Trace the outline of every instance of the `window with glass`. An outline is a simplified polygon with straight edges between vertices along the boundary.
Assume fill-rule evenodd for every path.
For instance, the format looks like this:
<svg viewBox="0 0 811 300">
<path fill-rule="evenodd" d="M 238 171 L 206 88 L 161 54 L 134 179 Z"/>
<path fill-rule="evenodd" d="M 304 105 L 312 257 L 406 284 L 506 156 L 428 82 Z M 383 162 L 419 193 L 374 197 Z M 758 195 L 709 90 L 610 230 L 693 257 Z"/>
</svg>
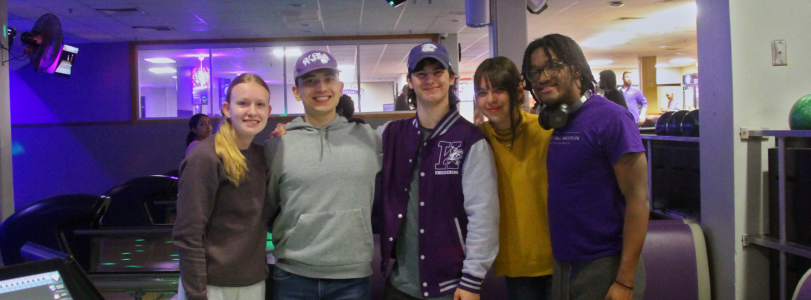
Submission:
<svg viewBox="0 0 811 300">
<path fill-rule="evenodd" d="M 139 120 L 160 119 L 187 119 L 193 115 L 201 113 L 214 117 L 220 116 L 230 82 L 240 74 L 249 73 L 258 75 L 268 84 L 270 91 L 271 116 L 303 115 L 304 110 L 302 103 L 296 99 L 292 91 L 295 82 L 293 77 L 296 61 L 301 54 L 314 50 L 324 51 L 333 55 L 338 62 L 341 80 L 344 84 L 343 94 L 350 96 L 354 101 L 356 113 L 373 113 L 394 111 L 394 102 L 405 82 L 407 55 L 411 48 L 423 42 L 430 41 L 436 37 L 423 35 L 403 38 L 372 40 L 346 40 L 286 42 L 215 43 L 200 45 L 156 44 L 136 45 L 138 89 L 137 105 L 139 109 L 137 115 Z"/>
</svg>

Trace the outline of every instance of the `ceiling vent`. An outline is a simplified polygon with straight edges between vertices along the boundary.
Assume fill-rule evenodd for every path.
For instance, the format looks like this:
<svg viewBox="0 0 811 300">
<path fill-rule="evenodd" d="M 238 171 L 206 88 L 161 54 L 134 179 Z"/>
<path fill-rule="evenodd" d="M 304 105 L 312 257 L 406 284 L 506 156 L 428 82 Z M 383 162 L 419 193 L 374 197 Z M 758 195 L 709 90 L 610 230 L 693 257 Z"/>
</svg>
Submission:
<svg viewBox="0 0 811 300">
<path fill-rule="evenodd" d="M 174 28 L 167 26 L 133 26 L 131 27 L 140 31 L 172 31 L 175 29 Z"/>
<path fill-rule="evenodd" d="M 312 22 L 321 22 L 321 15 L 319 10 L 299 10 L 297 11 L 283 11 L 280 13 L 284 23 L 289 23 Z"/>
<path fill-rule="evenodd" d="M 132 15 L 143 14 L 145 13 L 138 8 L 136 7 L 132 7 L 130 8 L 113 8 L 95 9 L 98 11 L 107 15 L 113 16 L 126 15 Z"/>
<path fill-rule="evenodd" d="M 640 17 L 620 17 L 613 20 L 611 21 L 620 21 L 635 20 L 639 20 L 644 18 Z"/>
</svg>

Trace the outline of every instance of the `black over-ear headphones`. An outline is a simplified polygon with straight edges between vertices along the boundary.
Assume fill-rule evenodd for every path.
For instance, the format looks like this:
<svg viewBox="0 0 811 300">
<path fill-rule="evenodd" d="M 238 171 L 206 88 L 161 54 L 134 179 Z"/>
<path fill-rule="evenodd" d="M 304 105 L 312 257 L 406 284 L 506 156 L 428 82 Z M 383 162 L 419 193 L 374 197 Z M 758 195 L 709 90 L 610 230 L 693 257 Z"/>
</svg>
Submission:
<svg viewBox="0 0 811 300">
<path fill-rule="evenodd" d="M 579 99 L 574 103 L 571 106 L 564 104 L 553 106 L 546 105 L 537 97 L 532 88 L 530 80 L 527 78 L 526 74 L 522 74 L 524 81 L 524 89 L 529 91 L 534 99 L 541 105 L 542 109 L 539 113 L 539 117 L 538 121 L 541 127 L 546 130 L 561 128 L 566 125 L 571 115 L 579 109 L 583 104 L 582 99 Z"/>
</svg>

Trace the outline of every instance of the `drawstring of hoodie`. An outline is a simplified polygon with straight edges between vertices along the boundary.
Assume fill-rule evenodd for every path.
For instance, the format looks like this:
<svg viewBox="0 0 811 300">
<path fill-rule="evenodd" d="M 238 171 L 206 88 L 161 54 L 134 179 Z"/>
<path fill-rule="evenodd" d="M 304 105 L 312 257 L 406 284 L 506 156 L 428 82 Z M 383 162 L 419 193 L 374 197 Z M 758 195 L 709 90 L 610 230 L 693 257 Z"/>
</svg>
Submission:
<svg viewBox="0 0 811 300">
<path fill-rule="evenodd" d="M 323 160 L 324 150 L 324 141 L 327 140 L 327 147 L 330 153 L 331 153 L 331 149 L 329 145 L 328 138 L 329 128 L 328 126 L 320 129 L 317 129 L 319 133 L 320 142 L 321 150 L 319 161 L 319 162 Z"/>
</svg>

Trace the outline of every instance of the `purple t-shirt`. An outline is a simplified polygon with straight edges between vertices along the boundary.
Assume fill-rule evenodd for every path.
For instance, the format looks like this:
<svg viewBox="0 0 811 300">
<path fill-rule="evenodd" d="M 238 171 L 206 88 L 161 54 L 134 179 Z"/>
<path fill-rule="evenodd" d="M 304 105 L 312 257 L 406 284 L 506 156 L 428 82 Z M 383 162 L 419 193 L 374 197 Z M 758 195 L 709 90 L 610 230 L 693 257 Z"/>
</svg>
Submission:
<svg viewBox="0 0 811 300">
<path fill-rule="evenodd" d="M 548 151 L 547 162 L 549 186 L 548 195 L 548 205 L 550 232 L 554 258 L 561 261 L 578 262 L 619 254 L 622 248 L 622 234 L 625 210 L 625 200 L 619 188 L 613 166 L 623 154 L 644 151 L 637 125 L 633 122 L 629 111 L 611 102 L 602 96 L 596 95 L 588 99 L 563 128 L 554 129 Z"/>
</svg>

